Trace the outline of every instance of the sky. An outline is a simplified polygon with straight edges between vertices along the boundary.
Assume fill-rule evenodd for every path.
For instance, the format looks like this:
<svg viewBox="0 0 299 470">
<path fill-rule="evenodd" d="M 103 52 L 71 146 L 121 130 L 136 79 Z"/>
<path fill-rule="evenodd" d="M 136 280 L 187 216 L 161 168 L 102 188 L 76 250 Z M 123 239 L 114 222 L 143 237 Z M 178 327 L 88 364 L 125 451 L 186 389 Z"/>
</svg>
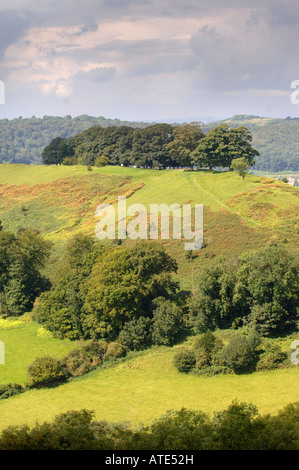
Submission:
<svg viewBox="0 0 299 470">
<path fill-rule="evenodd" d="M 200 121 L 205 122 L 228 118 L 236 114 L 242 114 L 284 118 L 299 116 L 299 80 L 297 100 L 296 89 L 291 88 L 292 82 L 299 79 L 298 33 L 299 29 L 299 0 L 70 0 L 0 0 L 0 118 L 58 116 L 86 114 L 131 121 L 180 122 Z"/>
</svg>

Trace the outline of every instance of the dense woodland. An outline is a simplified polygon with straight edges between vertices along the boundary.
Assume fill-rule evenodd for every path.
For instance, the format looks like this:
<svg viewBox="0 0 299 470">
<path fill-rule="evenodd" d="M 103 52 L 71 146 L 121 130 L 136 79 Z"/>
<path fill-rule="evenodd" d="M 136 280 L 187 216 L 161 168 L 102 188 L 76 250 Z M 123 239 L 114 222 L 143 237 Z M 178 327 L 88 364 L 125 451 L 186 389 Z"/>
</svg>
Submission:
<svg viewBox="0 0 299 470">
<path fill-rule="evenodd" d="M 65 139 L 76 135 L 94 126 L 107 127 L 125 127 L 143 129 L 153 124 L 137 122 L 127 122 L 116 119 L 106 119 L 102 117 L 94 117 L 84 115 L 73 118 L 69 116 L 61 117 L 45 116 L 41 118 L 16 118 L 11 120 L 5 119 L 0 119 L 0 163 L 31 163 L 40 164 L 42 151 L 54 139 L 58 137 Z M 237 116 L 225 121 L 214 122 L 206 124 L 202 127 L 204 133 L 224 123 L 232 127 L 246 126 L 253 137 L 252 145 L 260 154 L 256 159 L 254 169 L 272 172 L 280 172 L 285 171 L 294 172 L 299 171 L 298 163 L 299 147 L 299 119 L 294 118 L 280 119 L 267 119 L 256 116 Z M 124 141 L 119 144 L 127 153 L 128 149 Z M 179 124 L 171 124 L 171 128 L 176 128 Z M 134 150 L 138 151 L 137 144 Z"/>
</svg>

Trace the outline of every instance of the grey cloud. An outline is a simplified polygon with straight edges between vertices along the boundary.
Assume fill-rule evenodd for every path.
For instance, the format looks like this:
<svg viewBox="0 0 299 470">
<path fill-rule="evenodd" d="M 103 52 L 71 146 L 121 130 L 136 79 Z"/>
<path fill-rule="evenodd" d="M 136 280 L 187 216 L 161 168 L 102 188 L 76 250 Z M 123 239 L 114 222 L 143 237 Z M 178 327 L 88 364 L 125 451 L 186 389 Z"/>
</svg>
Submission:
<svg viewBox="0 0 299 470">
<path fill-rule="evenodd" d="M 30 26 L 33 20 L 32 16 L 27 12 L 19 13 L 7 10 L 8 11 L 2 11 L 0 15 L 0 59 L 4 53 L 7 47 L 11 44 L 17 41 Z"/>
<path fill-rule="evenodd" d="M 253 12 L 249 18 L 242 32 L 226 34 L 208 26 L 193 34 L 190 41 L 190 46 L 198 61 L 197 86 L 204 89 L 228 91 L 237 90 L 246 90 L 251 88 L 264 89 L 281 89 L 286 90 L 292 78 L 296 76 L 297 68 L 295 57 L 290 52 L 293 46 L 293 37 L 298 30 L 295 22 L 285 30 L 283 35 L 277 29 L 272 27 L 271 16 L 265 17 L 264 12 Z"/>
</svg>

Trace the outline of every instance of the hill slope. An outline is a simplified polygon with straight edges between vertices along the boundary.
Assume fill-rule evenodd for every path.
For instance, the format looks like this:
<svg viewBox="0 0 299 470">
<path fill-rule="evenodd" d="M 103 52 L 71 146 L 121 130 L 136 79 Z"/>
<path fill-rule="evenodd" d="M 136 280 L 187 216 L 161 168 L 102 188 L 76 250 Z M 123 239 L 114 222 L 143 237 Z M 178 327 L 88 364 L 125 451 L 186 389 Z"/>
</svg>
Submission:
<svg viewBox="0 0 299 470">
<path fill-rule="evenodd" d="M 152 203 L 204 204 L 204 248 L 199 251 L 192 265 L 187 260 L 182 240 L 161 241 L 178 262 L 179 268 L 177 277 L 182 289 L 192 289 L 193 276 L 200 267 L 215 257 L 261 247 L 271 242 L 284 243 L 293 248 L 298 248 L 298 205 L 299 189 L 278 181 L 250 175 L 243 180 L 233 172 L 210 173 L 204 171 L 196 172 L 177 170 L 162 171 L 115 167 L 94 168 L 91 172 L 80 166 L 75 167 L 28 165 L 8 165 L 1 165 L 0 184 L 0 217 L 5 229 L 16 231 L 21 227 L 39 228 L 43 235 L 54 242 L 55 250 L 47 274 L 52 275 L 62 247 L 70 237 L 79 232 L 93 234 L 97 220 L 94 216 L 96 205 L 105 202 L 115 203 L 118 195 L 128 195 L 127 205 L 140 202 L 148 209 Z M 18 396 L 0 401 L 0 429 L 15 424 L 42 422 L 70 409 L 86 408 L 95 410 L 97 419 L 112 421 L 150 422 L 169 409 L 178 409 L 182 407 L 202 409 L 210 413 L 228 406 L 234 398 L 256 404 L 260 412 L 273 414 L 287 404 L 297 400 L 298 380 L 298 368 L 285 369 L 251 374 L 208 377 L 199 377 L 178 373 L 171 362 L 176 348 L 158 347 L 136 354 L 120 363 L 95 370 L 87 375 L 55 388 L 28 391 Z M 43 334 L 34 322 L 1 331 L 0 339 L 5 340 L 7 367 L 0 369 L 0 382 L 26 381 L 26 368 L 35 356 L 48 354 L 62 356 L 75 345 L 66 340 L 62 341 Z M 290 342 L 287 338 L 286 350 Z"/>
<path fill-rule="evenodd" d="M 53 167 L 18 165 L 2 165 L 0 177 L 0 219 L 7 230 L 15 231 L 21 227 L 29 227 L 39 229 L 42 234 L 55 243 L 57 251 L 68 239 L 79 232 L 94 234 L 97 221 L 94 216 L 97 205 L 104 202 L 115 203 L 119 194 L 128 196 L 127 206 L 137 203 L 143 204 L 148 211 L 151 204 L 204 204 L 204 248 L 198 252 L 193 265 L 195 270 L 210 259 L 216 256 L 234 253 L 237 255 L 247 249 L 255 249 L 273 241 L 288 243 L 294 248 L 297 244 L 298 222 L 297 212 L 299 189 L 278 181 L 249 175 L 243 180 L 234 172 L 216 173 L 167 170 L 163 171 L 115 167 L 106 167 L 88 172 L 84 166 Z M 190 267 L 186 259 L 183 240 L 162 240 L 168 251 L 179 261 L 179 275 L 184 288 L 190 288 L 191 282 Z M 56 260 L 58 255 L 54 253 L 52 263 Z"/>
</svg>

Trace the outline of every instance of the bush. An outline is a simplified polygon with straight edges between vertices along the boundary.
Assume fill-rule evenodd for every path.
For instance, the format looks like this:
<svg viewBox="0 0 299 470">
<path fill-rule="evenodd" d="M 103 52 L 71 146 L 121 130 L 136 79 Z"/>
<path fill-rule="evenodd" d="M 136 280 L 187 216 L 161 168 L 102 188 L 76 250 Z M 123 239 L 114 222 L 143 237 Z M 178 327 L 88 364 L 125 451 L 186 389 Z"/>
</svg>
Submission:
<svg viewBox="0 0 299 470">
<path fill-rule="evenodd" d="M 199 369 L 205 368 L 209 366 L 210 364 L 210 357 L 204 347 L 198 347 L 196 350 L 196 356 L 195 354 L 196 360 L 196 368 Z"/>
<path fill-rule="evenodd" d="M 179 349 L 175 354 L 173 360 L 173 365 L 177 368 L 179 372 L 187 373 L 191 371 L 194 367 L 196 363 L 196 358 L 195 354 L 192 350 L 188 349 Z"/>
<path fill-rule="evenodd" d="M 215 347 L 215 343 L 216 339 L 213 333 L 209 330 L 208 331 L 204 333 L 198 338 L 196 340 L 194 344 L 194 348 L 197 350 L 198 349 L 204 349 L 207 354 L 210 355 Z"/>
<path fill-rule="evenodd" d="M 230 343 L 223 349 L 222 354 L 223 359 L 225 364 L 235 372 L 238 373 L 247 372 L 253 369 L 257 361 L 257 357 L 256 350 L 252 348 L 251 344 L 251 340 L 246 337 L 247 336 L 239 335 L 231 339 Z"/>
<path fill-rule="evenodd" d="M 205 371 L 210 373 L 212 371 L 208 370 L 212 365 L 216 371 L 216 369 L 223 366 L 223 359 L 221 353 L 224 345 L 221 339 L 216 337 L 211 331 L 207 331 L 197 338 L 194 344 L 194 348 L 196 352 L 196 368 L 200 370 L 201 369 L 205 369 Z"/>
<path fill-rule="evenodd" d="M 19 394 L 25 391 L 25 388 L 21 385 L 14 383 L 7 383 L 9 384 L 1 385 L 0 386 L 0 399 L 5 399 L 10 397 L 11 396 Z"/>
<path fill-rule="evenodd" d="M 110 342 L 108 345 L 106 352 L 103 359 L 105 360 L 116 359 L 121 357 L 125 355 L 126 351 L 126 349 L 123 345 L 118 342 Z"/>
<path fill-rule="evenodd" d="M 63 361 L 68 371 L 71 376 L 81 376 L 85 374 L 94 369 L 102 363 L 105 354 L 107 350 L 107 343 L 104 341 L 96 342 L 98 341 L 91 341 L 82 347 L 74 349 L 67 354 L 64 358 Z"/>
<path fill-rule="evenodd" d="M 81 376 L 85 374 L 99 365 L 99 363 L 95 363 L 86 356 L 81 349 L 74 349 L 68 353 L 68 355 L 64 358 L 64 362 L 70 375 L 73 376 Z"/>
<path fill-rule="evenodd" d="M 60 382 L 65 381 L 68 375 L 66 368 L 63 362 L 53 357 L 49 356 L 36 358 L 32 364 L 28 366 L 28 383 L 30 387 L 36 387 L 46 385 L 51 385 Z"/>
<path fill-rule="evenodd" d="M 118 340 L 121 344 L 130 350 L 140 350 L 147 347 L 151 345 L 151 319 L 146 317 L 139 317 L 141 318 L 127 322 L 124 326 L 119 335 Z"/>
<path fill-rule="evenodd" d="M 257 362 L 256 370 L 270 370 L 278 368 L 285 360 L 287 358 L 287 354 L 282 352 L 280 346 L 276 344 L 270 343 L 265 343 L 264 350 L 260 356 L 258 363 Z"/>
</svg>

